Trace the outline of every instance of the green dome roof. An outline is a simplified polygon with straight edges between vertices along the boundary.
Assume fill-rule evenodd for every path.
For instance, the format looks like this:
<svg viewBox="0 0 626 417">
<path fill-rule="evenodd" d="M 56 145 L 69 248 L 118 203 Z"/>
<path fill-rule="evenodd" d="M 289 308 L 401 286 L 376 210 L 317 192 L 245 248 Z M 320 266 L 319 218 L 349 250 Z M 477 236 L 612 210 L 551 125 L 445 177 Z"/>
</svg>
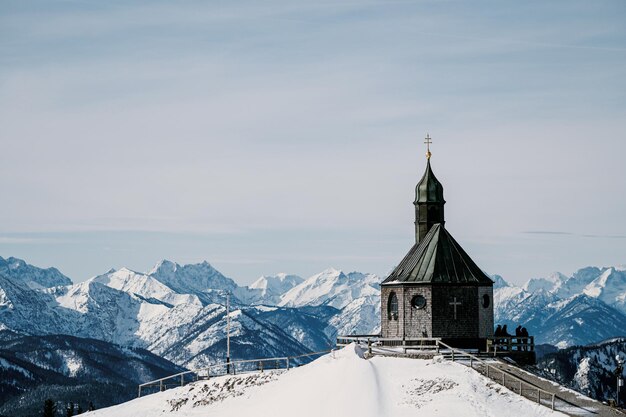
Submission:
<svg viewBox="0 0 626 417">
<path fill-rule="evenodd" d="M 421 203 L 445 203 L 443 195 L 443 186 L 437 179 L 432 171 L 430 164 L 430 158 L 427 163 L 426 170 L 422 178 L 418 183 L 416 187 L 416 198 L 414 204 Z"/>
</svg>

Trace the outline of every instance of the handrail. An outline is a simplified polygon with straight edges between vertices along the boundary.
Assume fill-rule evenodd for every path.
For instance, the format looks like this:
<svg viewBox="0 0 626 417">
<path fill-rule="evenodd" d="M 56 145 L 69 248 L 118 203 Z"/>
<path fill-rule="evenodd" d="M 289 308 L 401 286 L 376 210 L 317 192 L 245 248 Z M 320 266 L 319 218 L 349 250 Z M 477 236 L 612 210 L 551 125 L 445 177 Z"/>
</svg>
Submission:
<svg viewBox="0 0 626 417">
<path fill-rule="evenodd" d="M 531 390 L 537 392 L 537 402 L 541 405 L 542 393 L 551 399 L 551 409 L 555 410 L 555 394 L 540 388 L 522 379 L 511 373 L 491 365 L 482 359 L 468 352 L 452 347 L 441 340 L 441 338 L 407 338 L 403 339 L 395 338 L 382 338 L 377 335 L 368 335 L 362 336 L 341 336 L 336 338 L 339 346 L 346 344 L 341 341 L 356 341 L 357 343 L 364 342 L 368 343 L 368 354 L 376 354 L 372 349 L 372 342 L 394 341 L 402 343 L 401 347 L 405 350 L 404 355 L 406 355 L 406 349 L 412 347 L 405 344 L 407 342 L 428 341 L 435 342 L 435 345 L 428 345 L 436 348 L 438 352 L 442 348 L 449 350 L 452 354 L 452 361 L 455 361 L 455 355 L 464 356 L 470 358 L 470 366 L 473 370 L 473 362 L 476 361 L 482 364 L 485 368 L 486 376 L 494 381 L 506 387 L 506 383 L 507 379 L 515 381 L 519 384 L 519 395 L 522 396 L 523 386 L 530 387 Z M 508 346 L 517 346 L 518 343 L 512 343 L 512 339 L 527 340 L 531 343 L 518 342 L 519 346 L 534 347 L 534 337 L 508 337 L 505 336 L 501 337 L 494 337 L 489 341 L 508 339 Z M 490 370 L 499 372 L 502 376 L 502 382 L 490 377 Z M 497 348 L 498 344 L 496 343 L 492 345 Z M 375 349 L 379 350 L 380 346 Z M 402 353 L 397 354 L 402 356 Z"/>
<path fill-rule="evenodd" d="M 514 351 L 518 351 L 533 352 L 535 349 L 534 336 L 495 336 L 487 339 L 486 349 L 488 353 L 492 352 L 497 353 L 499 348 L 506 348 L 504 350 L 509 352 Z"/>
<path fill-rule="evenodd" d="M 332 352 L 335 349 L 330 349 L 328 350 L 312 352 L 294 356 L 277 357 L 240 360 L 213 364 L 203 368 L 192 370 L 188 370 L 140 384 L 138 386 L 138 397 L 141 397 L 142 388 L 144 388 L 158 384 L 162 390 L 164 386 L 162 382 L 180 377 L 181 378 L 181 382 L 180 386 L 184 386 L 184 376 L 192 374 L 200 375 L 200 373 L 207 371 L 209 378 L 211 369 L 233 366 L 233 370 L 236 364 L 271 362 L 274 361 L 277 363 L 284 361 L 286 365 L 284 369 L 290 370 L 290 361 L 296 359 Z"/>
<path fill-rule="evenodd" d="M 532 388 L 537 390 L 537 402 L 542 406 L 540 393 L 544 393 L 547 396 L 551 397 L 551 409 L 555 410 L 555 394 L 535 386 L 527 382 L 511 373 L 490 365 L 485 361 L 478 357 L 462 350 L 450 346 L 443 342 L 439 341 L 438 343 L 442 346 L 452 351 L 452 361 L 454 361 L 454 352 L 462 356 L 466 356 L 470 358 L 470 366 L 473 370 L 473 360 L 477 361 L 485 366 L 487 377 L 489 377 L 489 370 L 490 368 L 502 373 L 503 377 L 502 385 L 506 388 L 506 375 L 520 383 L 520 390 L 519 395 L 523 396 L 522 393 L 522 383 Z M 492 378 L 496 382 L 501 383 L 499 382 Z"/>
</svg>

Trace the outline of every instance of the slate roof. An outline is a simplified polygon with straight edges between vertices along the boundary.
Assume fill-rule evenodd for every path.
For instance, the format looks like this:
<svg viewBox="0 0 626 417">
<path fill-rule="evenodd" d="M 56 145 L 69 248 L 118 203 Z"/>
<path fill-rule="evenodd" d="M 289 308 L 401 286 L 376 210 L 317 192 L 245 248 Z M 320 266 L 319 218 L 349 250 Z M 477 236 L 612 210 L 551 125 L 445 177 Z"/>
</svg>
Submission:
<svg viewBox="0 0 626 417">
<path fill-rule="evenodd" d="M 422 241 L 414 245 L 409 252 L 389 276 L 383 281 L 381 285 L 402 284 L 448 284 L 493 285 L 493 281 L 478 267 L 456 241 L 441 224 L 435 224 L 429 231 Z"/>
</svg>

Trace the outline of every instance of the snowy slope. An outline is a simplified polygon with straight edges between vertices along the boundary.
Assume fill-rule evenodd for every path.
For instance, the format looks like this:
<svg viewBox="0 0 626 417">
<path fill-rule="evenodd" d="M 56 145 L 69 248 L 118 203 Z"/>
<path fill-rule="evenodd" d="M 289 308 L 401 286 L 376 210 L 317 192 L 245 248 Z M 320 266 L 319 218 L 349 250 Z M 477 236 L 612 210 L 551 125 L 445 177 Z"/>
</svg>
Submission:
<svg viewBox="0 0 626 417">
<path fill-rule="evenodd" d="M 357 298 L 344 307 L 338 314 L 331 318 L 329 322 L 331 326 L 337 330 L 337 335 L 374 334 L 379 334 L 381 330 L 380 323 L 380 295 L 376 294 Z"/>
<path fill-rule="evenodd" d="M 191 369 L 201 368 L 213 364 L 225 361 L 226 351 L 226 316 L 224 306 L 209 305 L 196 314 L 193 320 L 183 325 L 170 327 L 154 334 L 163 334 L 156 341 L 149 346 L 149 350 L 158 354 L 173 362 Z M 299 341 L 297 335 L 290 334 L 287 329 L 283 329 L 276 325 L 270 320 L 256 314 L 256 309 L 252 308 L 252 313 L 245 310 L 235 310 L 230 312 L 231 328 L 231 358 L 244 359 L 286 356 L 304 354 L 312 350 Z M 300 325 L 300 330 L 306 332 L 320 331 Z"/>
<path fill-rule="evenodd" d="M 42 336 L 25 336 L 3 331 L 0 335 L 0 415 L 39 415 L 44 395 L 50 396 L 58 401 L 81 400 L 83 409 L 87 409 L 88 402 L 91 401 L 102 406 L 128 400 L 134 396 L 136 384 L 178 372 L 182 369 L 146 350 L 123 347 L 96 340 L 78 338 L 66 335 Z"/>
<path fill-rule="evenodd" d="M 583 293 L 591 297 L 596 298 L 626 313 L 626 271 L 616 269 L 611 267 L 602 271 L 600 275 L 584 287 Z"/>
<path fill-rule="evenodd" d="M 93 417 L 145 417 L 159 415 L 176 417 L 199 416 L 227 416 L 291 417 L 295 415 L 302 417 L 337 416 L 385 417 L 390 416 L 397 417 L 421 415 L 430 416 L 499 417 L 504 416 L 558 416 L 562 415 L 518 396 L 488 380 L 465 366 L 455 363 L 425 360 L 378 357 L 368 360 L 362 358 L 357 347 L 349 346 L 342 350 L 325 356 L 308 365 L 279 374 L 255 374 L 216 378 L 160 393 L 150 395 L 116 406 L 87 414 Z"/>
<path fill-rule="evenodd" d="M 5 259 L 0 256 L 0 275 L 20 281 L 27 286 L 34 289 L 68 285 L 72 284 L 72 281 L 55 268 L 42 269 L 28 264 L 24 261 L 20 259 L 12 257 Z"/>
<path fill-rule="evenodd" d="M 573 347 L 557 352 L 546 355 L 538 361 L 537 366 L 541 375 L 595 399 L 602 401 L 615 398 L 615 378 L 614 371 L 617 365 L 615 357 L 619 354 L 622 358 L 626 358 L 626 338 L 619 338 L 605 341 L 594 345 Z M 625 391 L 622 401 L 626 398 Z"/>
</svg>

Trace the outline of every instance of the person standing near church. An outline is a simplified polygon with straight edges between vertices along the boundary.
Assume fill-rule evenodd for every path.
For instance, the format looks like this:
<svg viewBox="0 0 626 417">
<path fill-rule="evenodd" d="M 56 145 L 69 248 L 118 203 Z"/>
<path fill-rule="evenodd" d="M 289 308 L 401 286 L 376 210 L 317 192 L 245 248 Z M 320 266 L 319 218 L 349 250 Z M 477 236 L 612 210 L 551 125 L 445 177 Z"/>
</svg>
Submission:
<svg viewBox="0 0 626 417">
<path fill-rule="evenodd" d="M 516 341 L 517 345 L 516 350 L 522 350 L 520 345 L 518 344 L 522 343 L 521 339 L 520 339 L 522 335 L 521 332 L 522 325 L 519 325 L 518 326 L 515 330 Z"/>
<path fill-rule="evenodd" d="M 521 335 L 523 339 L 522 341 L 524 345 L 523 350 L 526 351 L 527 349 L 526 344 L 529 343 L 528 336 L 529 338 L 529 334 L 526 328 L 524 326 L 521 330 Z"/>
</svg>

